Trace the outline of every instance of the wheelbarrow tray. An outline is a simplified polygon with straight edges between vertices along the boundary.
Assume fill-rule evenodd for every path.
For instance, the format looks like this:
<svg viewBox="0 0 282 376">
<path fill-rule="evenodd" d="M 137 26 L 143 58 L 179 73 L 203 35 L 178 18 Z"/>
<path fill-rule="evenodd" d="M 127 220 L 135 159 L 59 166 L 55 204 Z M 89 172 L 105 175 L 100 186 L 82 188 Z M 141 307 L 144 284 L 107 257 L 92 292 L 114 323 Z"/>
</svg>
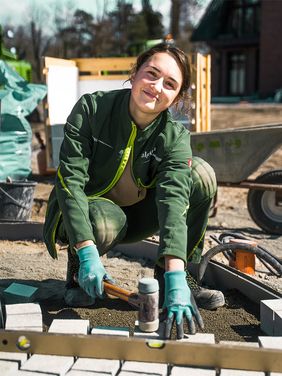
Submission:
<svg viewBox="0 0 282 376">
<path fill-rule="evenodd" d="M 282 124 L 274 124 L 254 126 L 239 128 L 232 128 L 199 133 L 191 132 L 191 143 L 193 155 L 201 157 L 209 163 L 214 168 L 218 182 L 227 183 L 238 183 L 243 181 L 256 171 L 259 166 L 282 144 Z"/>
</svg>

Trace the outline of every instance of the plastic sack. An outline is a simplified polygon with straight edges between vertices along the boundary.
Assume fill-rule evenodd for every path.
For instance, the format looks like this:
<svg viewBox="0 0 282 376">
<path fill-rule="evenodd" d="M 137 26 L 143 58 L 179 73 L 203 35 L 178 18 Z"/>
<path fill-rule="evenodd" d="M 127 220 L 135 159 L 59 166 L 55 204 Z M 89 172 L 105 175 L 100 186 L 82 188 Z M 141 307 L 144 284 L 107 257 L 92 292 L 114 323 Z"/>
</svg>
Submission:
<svg viewBox="0 0 282 376">
<path fill-rule="evenodd" d="M 29 123 L 24 117 L 28 115 L 35 109 L 38 104 L 45 96 L 47 92 L 47 85 L 30 84 L 26 81 L 4 62 L 0 60 L 0 86 L 5 90 L 0 90 L 1 97 L 0 144 L 0 181 L 6 181 L 7 177 L 18 180 L 25 179 L 31 175 L 31 151 L 32 131 Z"/>
</svg>

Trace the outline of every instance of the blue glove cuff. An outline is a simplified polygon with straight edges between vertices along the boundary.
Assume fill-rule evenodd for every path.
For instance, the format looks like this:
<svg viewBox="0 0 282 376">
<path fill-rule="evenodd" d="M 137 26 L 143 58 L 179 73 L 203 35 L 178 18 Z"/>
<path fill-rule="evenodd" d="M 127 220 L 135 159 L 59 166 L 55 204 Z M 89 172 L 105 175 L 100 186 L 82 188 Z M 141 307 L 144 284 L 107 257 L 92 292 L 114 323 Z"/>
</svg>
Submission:
<svg viewBox="0 0 282 376">
<path fill-rule="evenodd" d="M 96 260 L 97 256 L 99 259 L 99 254 L 96 246 L 94 245 L 88 245 L 83 247 L 78 250 L 77 251 L 77 255 L 79 258 L 79 260 L 80 262 L 85 261 L 90 258 L 95 258 Z"/>
<path fill-rule="evenodd" d="M 164 273 L 165 283 L 170 285 L 173 284 L 183 283 L 183 281 L 186 281 L 186 272 L 184 271 L 168 271 Z"/>
</svg>

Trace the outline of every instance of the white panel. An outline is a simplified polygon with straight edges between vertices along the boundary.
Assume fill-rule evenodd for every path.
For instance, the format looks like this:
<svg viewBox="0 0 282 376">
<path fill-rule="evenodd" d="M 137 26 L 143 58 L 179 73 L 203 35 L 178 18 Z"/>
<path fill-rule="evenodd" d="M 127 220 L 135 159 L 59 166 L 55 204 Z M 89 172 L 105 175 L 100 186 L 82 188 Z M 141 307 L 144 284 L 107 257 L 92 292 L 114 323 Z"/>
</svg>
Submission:
<svg viewBox="0 0 282 376">
<path fill-rule="evenodd" d="M 130 88 L 131 86 L 130 82 L 125 80 L 108 80 L 104 79 L 106 80 L 82 80 L 78 82 L 78 95 L 79 97 L 84 94 L 88 93 L 92 93 L 96 91 L 107 91 L 121 89 L 126 88 Z"/>
<path fill-rule="evenodd" d="M 48 98 L 49 112 L 50 125 L 57 124 L 65 124 L 67 116 L 68 116 L 78 99 L 78 67 L 55 66 L 51 66 L 48 70 L 47 81 L 47 85 L 48 89 L 47 94 Z"/>
</svg>

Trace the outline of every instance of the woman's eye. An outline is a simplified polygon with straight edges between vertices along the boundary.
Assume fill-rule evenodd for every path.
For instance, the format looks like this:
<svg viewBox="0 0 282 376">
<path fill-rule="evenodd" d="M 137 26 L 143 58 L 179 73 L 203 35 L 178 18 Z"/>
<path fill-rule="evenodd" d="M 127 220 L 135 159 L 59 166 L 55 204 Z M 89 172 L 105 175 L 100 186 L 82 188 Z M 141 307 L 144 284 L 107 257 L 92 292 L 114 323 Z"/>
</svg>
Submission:
<svg viewBox="0 0 282 376">
<path fill-rule="evenodd" d="M 166 84 L 169 88 L 174 89 L 174 84 L 171 82 L 167 82 Z"/>
<path fill-rule="evenodd" d="M 157 76 L 156 72 L 152 71 L 150 71 L 148 72 L 150 76 L 155 77 Z"/>
</svg>

